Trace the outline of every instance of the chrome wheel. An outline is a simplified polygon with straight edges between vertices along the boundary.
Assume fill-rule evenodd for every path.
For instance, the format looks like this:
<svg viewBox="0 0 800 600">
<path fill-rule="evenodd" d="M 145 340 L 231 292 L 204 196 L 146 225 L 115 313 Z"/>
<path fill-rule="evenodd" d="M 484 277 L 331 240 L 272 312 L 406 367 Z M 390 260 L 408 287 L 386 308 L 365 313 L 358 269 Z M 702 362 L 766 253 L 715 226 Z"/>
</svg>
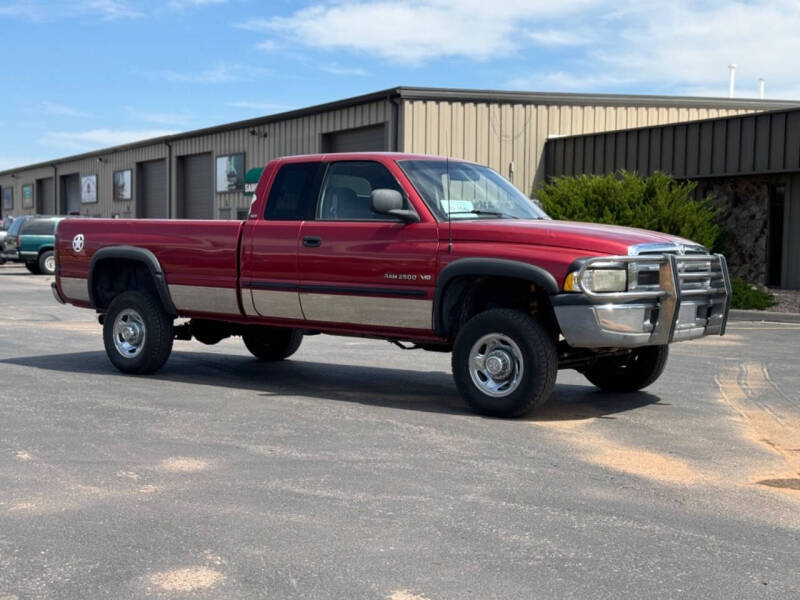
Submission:
<svg viewBox="0 0 800 600">
<path fill-rule="evenodd" d="M 481 392 L 489 396 L 499 398 L 510 395 L 518 388 L 524 373 L 524 363 L 522 353 L 517 344 L 508 336 L 498 333 L 492 333 L 483 336 L 473 345 L 469 355 L 469 372 L 473 383 Z"/>
<path fill-rule="evenodd" d="M 54 274 L 56 267 L 55 257 L 51 255 L 46 258 L 44 262 L 45 271 L 49 274 Z"/>
<path fill-rule="evenodd" d="M 137 356 L 141 352 L 144 345 L 146 334 L 146 330 L 143 318 L 138 312 L 132 309 L 125 309 L 118 314 L 114 322 L 113 331 L 113 338 L 115 347 L 119 354 L 127 358 L 132 358 Z"/>
</svg>

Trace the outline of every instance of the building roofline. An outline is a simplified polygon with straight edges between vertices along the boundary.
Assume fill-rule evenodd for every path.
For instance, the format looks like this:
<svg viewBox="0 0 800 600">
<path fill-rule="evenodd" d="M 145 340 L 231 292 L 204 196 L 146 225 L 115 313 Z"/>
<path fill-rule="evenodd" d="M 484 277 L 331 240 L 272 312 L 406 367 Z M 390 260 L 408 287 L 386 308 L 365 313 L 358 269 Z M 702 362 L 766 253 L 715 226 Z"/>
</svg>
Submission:
<svg viewBox="0 0 800 600">
<path fill-rule="evenodd" d="M 772 110 L 777 111 L 800 107 L 800 101 L 795 101 L 651 95 L 559 93 L 401 86 L 275 114 L 147 139 L 26 165 L 0 171 L 0 176 L 8 175 L 16 172 L 51 167 L 58 164 L 94 158 L 107 154 L 148 146 L 176 142 L 184 139 L 250 127 L 256 127 L 293 118 L 298 118 L 323 111 L 339 109 L 384 99 L 492 102 L 497 103 L 509 102 L 523 104 L 564 104 L 592 106 L 636 106 L 753 109 L 763 111 Z"/>
<path fill-rule="evenodd" d="M 640 126 L 627 128 L 613 129 L 589 133 L 562 135 L 548 137 L 546 143 L 558 140 L 572 140 L 582 138 L 586 138 L 617 133 L 659 129 L 684 125 L 691 125 L 723 121 L 746 118 L 753 118 L 791 113 L 800 111 L 800 102 L 794 105 L 784 108 L 772 110 L 767 110 L 751 113 L 744 113 L 700 119 L 694 119 L 690 121 L 676 121 L 674 122 Z"/>
</svg>

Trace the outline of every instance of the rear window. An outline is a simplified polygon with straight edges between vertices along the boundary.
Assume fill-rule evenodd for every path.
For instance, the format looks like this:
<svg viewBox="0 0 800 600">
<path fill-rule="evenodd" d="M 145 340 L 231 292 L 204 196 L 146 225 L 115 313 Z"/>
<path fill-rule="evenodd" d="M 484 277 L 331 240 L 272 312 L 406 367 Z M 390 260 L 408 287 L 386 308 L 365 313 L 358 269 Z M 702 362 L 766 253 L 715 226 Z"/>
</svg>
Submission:
<svg viewBox="0 0 800 600">
<path fill-rule="evenodd" d="M 265 219 L 270 220 L 308 220 L 313 219 L 321 173 L 323 166 L 319 161 L 308 163 L 289 163 L 280 168 L 271 187 L 265 211 Z"/>
<path fill-rule="evenodd" d="M 55 231 L 56 220 L 52 219 L 30 219 L 25 224 L 20 231 L 20 234 L 27 235 L 53 235 Z"/>
<path fill-rule="evenodd" d="M 13 236 L 17 235 L 19 231 L 22 226 L 27 220 L 23 218 L 18 218 L 13 221 L 8 231 L 8 236 Z"/>
</svg>

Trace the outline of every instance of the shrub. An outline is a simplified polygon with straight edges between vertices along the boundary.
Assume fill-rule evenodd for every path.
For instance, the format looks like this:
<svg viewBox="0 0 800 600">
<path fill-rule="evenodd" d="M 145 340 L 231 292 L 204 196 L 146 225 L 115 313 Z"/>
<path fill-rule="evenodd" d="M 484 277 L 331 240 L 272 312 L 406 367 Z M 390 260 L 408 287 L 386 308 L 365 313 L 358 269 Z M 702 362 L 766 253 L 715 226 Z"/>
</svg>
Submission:
<svg viewBox="0 0 800 600">
<path fill-rule="evenodd" d="M 713 222 L 717 212 L 708 199 L 694 200 L 692 196 L 697 184 L 693 182 L 681 182 L 666 174 L 657 172 L 645 179 L 634 173 L 622 171 L 617 174 L 569 176 L 556 178 L 536 189 L 536 195 L 549 215 L 556 219 L 623 225 L 664 232 L 692 240 L 711 249 L 716 249 L 722 230 Z"/>
<path fill-rule="evenodd" d="M 737 309 L 749 309 L 764 310 L 774 305 L 775 301 L 774 295 L 759 288 L 738 277 L 734 277 L 731 282 L 733 294 L 731 307 Z"/>
</svg>

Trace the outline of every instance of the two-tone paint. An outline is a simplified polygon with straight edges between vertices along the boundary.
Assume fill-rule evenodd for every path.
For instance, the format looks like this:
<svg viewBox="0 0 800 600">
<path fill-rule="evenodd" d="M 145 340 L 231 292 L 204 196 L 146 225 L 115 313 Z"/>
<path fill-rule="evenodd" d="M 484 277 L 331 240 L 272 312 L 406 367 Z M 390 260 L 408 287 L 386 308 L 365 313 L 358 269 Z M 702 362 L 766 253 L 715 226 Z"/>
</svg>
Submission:
<svg viewBox="0 0 800 600">
<path fill-rule="evenodd" d="M 65 301 L 92 308 L 92 294 L 89 288 L 92 259 L 99 250 L 120 247 L 145 248 L 157 261 L 177 315 L 232 322 L 286 326 L 326 332 L 425 341 L 444 341 L 446 334 L 437 323 L 436 309 L 449 276 L 467 267 L 478 274 L 522 273 L 551 294 L 560 291 L 571 264 L 580 257 L 623 254 L 634 244 L 685 241 L 671 236 L 642 230 L 544 220 L 487 220 L 440 222 L 428 209 L 398 165 L 397 160 L 434 158 L 417 155 L 382 153 L 355 153 L 290 157 L 269 162 L 260 179 L 248 219 L 244 222 L 141 220 L 64 220 L 57 231 L 57 291 Z M 264 218 L 269 189 L 278 170 L 287 163 L 316 161 L 329 162 L 346 160 L 373 161 L 383 164 L 396 179 L 420 221 L 271 221 Z M 79 234 L 83 242 L 79 250 L 72 243 Z"/>
</svg>

